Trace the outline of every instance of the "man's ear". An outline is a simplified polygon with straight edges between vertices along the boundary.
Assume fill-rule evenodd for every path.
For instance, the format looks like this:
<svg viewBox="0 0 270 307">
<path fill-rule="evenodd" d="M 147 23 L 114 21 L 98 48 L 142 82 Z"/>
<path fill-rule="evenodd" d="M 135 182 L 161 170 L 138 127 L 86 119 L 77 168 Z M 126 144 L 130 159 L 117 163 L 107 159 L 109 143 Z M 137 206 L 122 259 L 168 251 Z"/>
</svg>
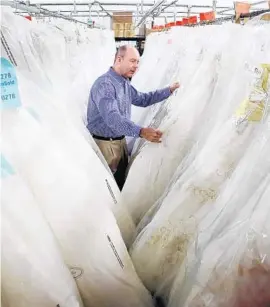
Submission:
<svg viewBox="0 0 270 307">
<path fill-rule="evenodd" d="M 120 61 L 120 57 L 118 56 L 117 56 L 115 58 L 114 64 L 117 63 L 121 62 Z"/>
</svg>

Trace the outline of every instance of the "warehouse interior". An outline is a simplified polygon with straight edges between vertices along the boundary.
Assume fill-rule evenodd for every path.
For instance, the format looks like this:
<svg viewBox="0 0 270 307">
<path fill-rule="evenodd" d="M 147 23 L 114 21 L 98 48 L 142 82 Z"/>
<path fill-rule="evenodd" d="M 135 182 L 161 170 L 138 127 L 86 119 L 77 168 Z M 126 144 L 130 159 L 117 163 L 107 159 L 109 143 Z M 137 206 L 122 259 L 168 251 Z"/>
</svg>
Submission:
<svg viewBox="0 0 270 307">
<path fill-rule="evenodd" d="M 1 307 L 270 307 L 270 25 L 270 1 L 190 0 L 107 0 L 97 1 L 75 0 L 1 0 L 1 250 Z M 116 156 L 115 146 L 123 143 L 126 159 L 124 186 L 120 187 L 115 177 L 122 160 L 116 166 L 108 161 L 108 155 Z M 95 124 L 116 134 L 102 136 L 90 131 L 89 122 L 94 120 L 90 109 L 100 115 Z M 132 65 L 130 76 L 122 72 L 130 53 Z M 142 133 L 143 129 L 160 135 L 156 141 Z M 135 134 L 116 129 L 127 126 L 140 131 Z M 106 80 L 113 85 L 113 95 L 104 85 Z M 104 150 L 101 145 L 106 143 L 108 151 Z"/>
</svg>

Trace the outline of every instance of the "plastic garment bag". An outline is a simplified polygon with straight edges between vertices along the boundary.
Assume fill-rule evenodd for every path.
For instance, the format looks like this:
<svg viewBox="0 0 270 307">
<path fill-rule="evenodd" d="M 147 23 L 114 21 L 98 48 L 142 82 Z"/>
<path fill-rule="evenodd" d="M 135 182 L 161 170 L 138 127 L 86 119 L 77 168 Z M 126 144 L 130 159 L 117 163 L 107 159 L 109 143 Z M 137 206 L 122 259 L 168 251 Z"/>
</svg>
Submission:
<svg viewBox="0 0 270 307">
<path fill-rule="evenodd" d="M 205 98 L 196 110 L 192 109 L 191 105 L 197 101 L 195 93 L 189 93 L 187 100 L 188 110 L 191 113 L 188 117 L 184 110 L 180 111 L 179 109 L 184 109 L 184 104 L 178 103 L 179 95 L 171 96 L 168 100 L 175 106 L 174 113 L 167 112 L 166 116 L 167 120 L 166 124 L 163 116 L 159 128 L 164 134 L 161 144 L 155 144 L 143 141 L 141 146 L 136 154 L 133 158 L 126 182 L 122 192 L 123 202 L 127 205 L 136 225 L 147 211 L 162 194 L 166 186 L 166 184 L 181 157 L 179 153 L 179 144 L 182 138 L 191 131 L 193 124 L 203 111 L 209 97 L 209 88 L 212 81 L 212 77 L 215 73 L 215 64 L 211 65 L 211 58 L 209 62 L 205 63 L 200 67 L 200 71 L 194 81 L 201 79 L 200 74 L 204 75 L 207 69 L 209 77 L 204 79 L 204 85 L 201 89 L 202 91 L 201 95 Z M 185 126 L 180 131 L 176 126 L 179 121 L 178 115 L 182 119 L 185 113 L 186 119 Z M 138 181 L 138 169 L 144 169 L 145 173 L 143 177 L 140 175 L 141 179 Z M 177 141 L 171 144 L 170 139 L 176 139 L 177 136 Z M 179 132 L 182 132 L 183 136 L 179 135 Z M 161 120 L 157 117 L 157 121 Z M 184 155 L 184 147 L 182 151 Z"/>
<path fill-rule="evenodd" d="M 210 132 L 217 116 L 221 117 L 221 123 L 228 119 L 237 102 L 246 95 L 253 72 L 256 57 L 263 58 L 266 52 L 260 51 L 263 43 L 260 38 L 256 41 L 257 33 L 239 28 L 231 26 L 222 30 L 226 35 L 227 40 L 219 45 L 215 46 L 210 50 L 206 50 L 198 59 L 198 69 L 187 85 L 174 96 L 170 97 L 157 113 L 153 120 L 152 126 L 160 129 L 164 134 L 161 144 L 153 144 L 142 140 L 138 146 L 133 157 L 125 186 L 123 190 L 123 202 L 127 205 L 136 224 L 141 220 L 144 215 L 165 191 L 179 164 L 185 159 L 197 142 L 202 133 L 207 136 Z M 251 50 L 247 48 L 248 39 L 252 33 L 254 39 Z M 250 60 L 250 68 L 245 63 Z M 144 177 L 140 172 L 144 168 Z M 239 83 L 232 82 L 233 79 Z"/>
<path fill-rule="evenodd" d="M 5 8 L 2 15 L 2 34 L 8 49 L 22 73 L 30 80 L 34 81 L 35 85 L 41 92 L 45 93 L 49 91 L 53 94 L 54 99 L 50 99 L 50 105 L 54 105 L 61 114 L 61 117 L 67 119 L 92 147 L 112 177 L 111 172 L 104 158 L 92 137 L 89 133 L 83 120 L 83 111 L 86 115 L 86 109 L 80 106 L 87 101 L 92 79 L 88 77 L 96 74 L 97 68 L 91 69 L 91 63 L 84 61 L 92 56 L 85 57 L 92 45 L 90 44 L 85 44 L 79 47 L 74 41 L 74 31 L 70 33 L 64 28 L 71 23 L 65 22 L 63 30 L 46 24 L 31 22 L 20 16 L 16 16 Z M 29 95 L 35 96 L 34 91 L 30 88 Z M 2 54 L 7 53 L 1 46 Z M 77 57 L 73 54 L 79 50 Z M 74 60 L 81 59 L 82 63 Z M 93 33 L 90 31 L 90 38 Z M 84 81 L 82 85 L 82 77 Z M 99 62 L 97 57 L 96 62 Z"/>
<path fill-rule="evenodd" d="M 214 131 L 194 160 L 186 170 L 171 187 L 151 221 L 141 232 L 136 239 L 131 250 L 131 255 L 138 273 L 148 288 L 155 292 L 165 280 L 175 273 L 175 269 L 184 260 L 189 243 L 192 241 L 197 232 L 197 220 L 193 217 L 201 207 L 214 203 L 226 185 L 235 169 L 253 140 L 259 134 L 260 122 L 268 120 L 265 114 L 267 107 L 266 97 L 269 86 L 269 65 L 262 65 L 255 74 L 254 83 L 250 91 L 249 100 L 245 100 L 239 105 L 242 111 L 242 105 L 249 101 L 249 106 L 245 111 L 246 116 L 239 113 L 239 107 L 230 120 Z M 166 291 L 170 288 L 170 283 L 168 283 Z"/>
<path fill-rule="evenodd" d="M 243 62 L 242 64 L 233 66 L 234 67 L 227 66 L 227 69 L 222 70 L 219 75 L 220 85 L 217 86 L 216 91 L 216 95 L 223 92 L 226 93 L 227 88 L 222 86 L 224 80 L 228 86 L 232 84 L 238 85 L 230 90 L 230 94 L 225 96 L 227 97 L 225 104 L 224 103 L 216 109 L 217 104 L 213 103 L 207 111 L 208 111 L 205 115 L 204 121 L 202 121 L 201 129 L 196 136 L 196 141 L 194 145 L 179 165 L 175 173 L 162 196 L 155 203 L 144 216 L 137 228 L 138 233 L 149 223 L 161 205 L 171 188 L 190 165 L 205 145 L 207 140 L 211 137 L 214 132 L 216 133 L 216 138 L 219 138 L 219 133 L 225 133 L 226 129 L 224 127 L 225 124 L 228 130 L 232 120 L 227 116 L 237 109 L 240 113 L 244 111 L 247 105 L 245 99 L 239 108 L 239 100 L 243 99 L 244 92 L 248 94 L 250 90 L 250 84 L 256 82 L 256 77 L 258 69 L 257 66 L 247 65 Z M 246 79 L 242 84 L 239 74 L 242 75 L 242 79 Z M 258 111 L 261 115 L 262 110 L 259 106 Z M 232 83 L 227 82 L 229 77 Z M 227 124 L 224 120 L 228 117 Z M 234 77 L 231 77 L 230 73 L 232 73 Z M 263 77 L 262 73 L 258 76 Z M 227 57 L 223 54 L 223 58 Z M 215 116 L 210 115 L 215 113 Z M 240 85 L 241 90 L 238 89 Z M 267 70 L 265 70 L 266 74 Z"/>
<path fill-rule="evenodd" d="M 59 244 L 62 255 L 65 262 L 71 270 L 75 278 L 85 306 L 152 306 L 152 298 L 142 284 L 134 269 L 121 236 L 117 223 L 125 234 L 121 225 L 129 232 L 129 223 L 128 216 L 118 207 L 117 198 L 119 192 L 114 181 L 106 171 L 97 157 L 91 149 L 86 150 L 87 144 L 80 139 L 65 120 L 61 120 L 61 116 L 50 104 L 50 99 L 54 99 L 49 87 L 43 92 L 35 83 L 31 74 L 21 70 L 18 65 L 18 77 L 20 102 L 16 105 L 8 104 L 2 113 L 2 151 L 16 167 L 28 184 L 34 195 Z M 118 216 L 116 221 L 113 215 L 112 211 Z M 32 92 L 24 91 L 32 87 Z M 89 155 L 87 160 L 84 154 Z M 11 70 L 15 68 L 8 66 Z"/>
<path fill-rule="evenodd" d="M 3 130 L 10 132 L 4 134 L 3 151 L 18 168 L 31 187 L 35 196 L 59 243 L 65 262 L 74 272 L 85 306 L 121 306 L 121 301 L 129 302 L 131 306 L 140 304 L 144 306 L 151 306 L 151 299 L 137 277 L 123 241 L 116 222 L 109 206 L 109 202 L 113 201 L 109 190 L 101 192 L 100 182 L 95 177 L 91 177 L 77 166 L 72 156 L 61 149 L 55 140 L 44 133 L 35 120 L 24 110 L 18 111 L 15 117 L 4 115 Z M 107 255 L 101 258 L 100 255 Z"/>
<path fill-rule="evenodd" d="M 83 136 L 75 128 L 62 108 L 57 104 L 64 97 L 54 96 L 54 84 L 44 83 L 47 78 L 42 70 L 42 64 L 38 60 L 37 53 L 32 54 L 33 48 L 33 44 L 31 39 L 29 39 L 29 30 L 27 26 L 23 32 L 24 21 L 28 27 L 28 21 L 18 16 L 18 21 L 22 22 L 20 29 L 21 33 L 18 39 L 13 31 L 13 27 L 7 27 L 3 32 L 9 47 L 18 66 L 19 89 L 25 109 L 51 134 L 58 140 L 58 143 L 63 145 L 67 154 L 73 155 L 73 159 L 84 168 L 84 172 L 88 172 L 88 176 L 93 176 L 93 163 L 97 167 L 99 176 L 95 180 L 100 183 L 109 198 L 107 202 L 112 209 L 116 217 L 119 226 L 126 242 L 130 241 L 134 231 L 134 227 L 131 219 L 126 209 L 118 204 L 120 193 L 111 172 L 107 172 L 95 156 L 95 153 Z M 23 40 L 24 54 L 19 53 L 17 47 L 21 39 Z M 39 74 L 40 82 L 37 82 L 36 74 Z M 17 17 L 7 15 L 11 19 Z M 6 50 L 2 47 L 3 55 Z M 27 69 L 29 64 L 32 69 Z M 105 160 L 99 151 L 102 158 L 101 160 Z M 106 160 L 105 162 L 107 169 L 108 167 Z"/>
<path fill-rule="evenodd" d="M 181 40 L 174 40 L 174 44 L 171 43 L 171 34 L 161 35 L 155 33 L 147 37 L 144 51 L 138 71 L 132 79 L 132 83 L 135 88 L 140 91 L 145 92 L 153 91 L 159 88 L 163 88 L 168 85 L 178 69 L 178 61 L 174 61 L 178 56 L 177 52 L 181 44 Z M 132 111 L 131 113 L 133 121 L 140 125 L 147 125 L 147 118 L 155 112 L 153 111 L 158 109 L 160 104 L 159 104 L 146 108 L 141 108 L 132 105 Z"/>
<path fill-rule="evenodd" d="M 32 307 L 36 306 L 45 307 L 83 307 L 76 285 L 70 272 L 64 263 L 58 246 L 50 228 L 44 218 L 31 192 L 22 179 L 15 171 L 5 157 L 1 156 L 1 238 L 2 242 L 1 261 L 2 287 L 2 302 L 4 307 L 23 307 L 27 306 Z"/>
<path fill-rule="evenodd" d="M 184 32 L 189 30 L 187 29 L 182 29 L 184 33 L 177 31 L 181 29 L 172 29 L 170 30 L 172 31 L 163 33 L 154 33 L 148 36 L 145 47 L 145 50 L 138 71 L 132 80 L 133 85 L 139 90 L 145 92 L 168 86 L 173 82 L 180 81 L 183 88 L 183 81 L 187 84 L 198 66 L 198 60 L 200 60 L 203 43 L 199 36 L 193 35 L 188 35 Z M 146 108 L 140 108 L 132 105 L 132 120 L 140 125 L 147 126 L 150 124 L 154 116 L 163 105 L 159 103 Z M 178 38 L 184 36 L 185 40 Z"/>
<path fill-rule="evenodd" d="M 267 306 L 270 302 L 269 290 L 270 280 L 270 264 L 269 260 L 270 248 L 269 240 L 270 230 L 268 221 L 270 212 L 269 200 L 270 194 L 269 188 L 270 184 L 269 169 L 270 165 L 269 154 L 270 147 L 269 128 L 266 123 L 263 133 L 254 141 L 252 146 L 235 173 L 227 187 L 213 206 L 198 212 L 197 216 L 201 215 L 201 220 L 198 229 L 198 235 L 189 248 L 186 259 L 180 267 L 177 276 L 170 294 L 168 306 L 172 307 L 185 306 L 210 306 L 255 307 Z"/>
</svg>

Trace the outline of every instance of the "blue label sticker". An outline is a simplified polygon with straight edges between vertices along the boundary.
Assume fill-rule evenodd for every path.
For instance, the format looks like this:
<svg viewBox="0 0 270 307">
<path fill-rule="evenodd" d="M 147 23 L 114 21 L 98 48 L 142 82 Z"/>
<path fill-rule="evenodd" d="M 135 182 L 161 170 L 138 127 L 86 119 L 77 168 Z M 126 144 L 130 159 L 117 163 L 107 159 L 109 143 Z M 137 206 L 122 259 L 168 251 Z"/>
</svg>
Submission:
<svg viewBox="0 0 270 307">
<path fill-rule="evenodd" d="M 5 159 L 5 158 L 1 153 L 1 178 L 5 178 L 11 175 L 14 175 L 15 173 L 14 169 L 12 167 L 9 162 Z"/>
<path fill-rule="evenodd" d="M 1 58 L 1 103 L 0 108 L 3 109 L 16 108 L 21 106 L 20 98 L 19 94 L 18 85 L 16 74 L 16 71 L 13 65 L 6 59 L 2 57 Z"/>
</svg>

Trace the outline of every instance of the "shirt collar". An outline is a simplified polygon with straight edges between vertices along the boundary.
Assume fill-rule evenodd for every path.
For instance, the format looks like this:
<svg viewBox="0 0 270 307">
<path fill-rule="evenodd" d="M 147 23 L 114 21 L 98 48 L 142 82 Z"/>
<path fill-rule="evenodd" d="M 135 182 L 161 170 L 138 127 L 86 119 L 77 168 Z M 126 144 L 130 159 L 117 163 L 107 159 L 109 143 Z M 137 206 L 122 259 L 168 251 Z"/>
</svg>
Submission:
<svg viewBox="0 0 270 307">
<path fill-rule="evenodd" d="M 122 83 L 124 83 L 128 81 L 129 81 L 129 80 L 117 73 L 113 68 L 114 67 L 110 67 L 109 71 L 107 72 L 117 80 Z"/>
</svg>

